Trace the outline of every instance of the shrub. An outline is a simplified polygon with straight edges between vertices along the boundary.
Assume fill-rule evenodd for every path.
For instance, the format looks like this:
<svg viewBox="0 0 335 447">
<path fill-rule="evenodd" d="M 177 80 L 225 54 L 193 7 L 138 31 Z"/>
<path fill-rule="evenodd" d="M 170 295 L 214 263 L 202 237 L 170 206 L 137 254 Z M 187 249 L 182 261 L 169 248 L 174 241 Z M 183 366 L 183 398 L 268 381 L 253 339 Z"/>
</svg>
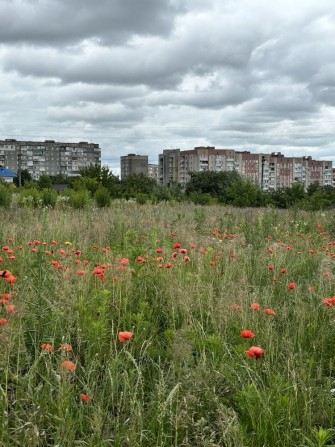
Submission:
<svg viewBox="0 0 335 447">
<path fill-rule="evenodd" d="M 0 207 L 7 208 L 9 208 L 11 203 L 12 197 L 12 195 L 10 191 L 5 185 L 1 184 L 0 185 Z"/>
<path fill-rule="evenodd" d="M 42 200 L 40 192 L 35 188 L 29 188 L 25 189 L 26 188 L 22 189 L 18 196 L 18 200 L 17 202 L 19 207 L 35 208 L 43 206 L 42 205 Z"/>
<path fill-rule="evenodd" d="M 111 198 L 109 191 L 105 187 L 101 186 L 100 186 L 98 190 L 96 192 L 94 196 L 96 203 L 99 208 L 108 207 L 110 206 Z"/>
<path fill-rule="evenodd" d="M 70 206 L 76 209 L 83 209 L 87 207 L 89 205 L 90 201 L 90 195 L 88 190 L 82 190 L 76 191 L 68 189 L 63 191 L 62 196 L 69 197 L 68 202 L 69 206 Z"/>
<path fill-rule="evenodd" d="M 54 208 L 56 204 L 57 200 L 57 192 L 54 190 L 50 188 L 44 188 L 41 193 L 41 195 L 43 206 L 48 207 Z"/>
</svg>

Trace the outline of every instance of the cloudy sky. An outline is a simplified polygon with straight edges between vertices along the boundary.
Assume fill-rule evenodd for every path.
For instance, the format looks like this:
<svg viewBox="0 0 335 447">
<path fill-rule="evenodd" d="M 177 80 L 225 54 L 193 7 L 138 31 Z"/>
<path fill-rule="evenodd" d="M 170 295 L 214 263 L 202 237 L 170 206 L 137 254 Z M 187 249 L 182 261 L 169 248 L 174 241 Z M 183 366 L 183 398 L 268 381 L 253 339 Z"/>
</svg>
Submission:
<svg viewBox="0 0 335 447">
<path fill-rule="evenodd" d="M 60 141 L 88 141 L 101 144 L 103 164 L 108 164 L 115 174 L 119 173 L 120 156 L 129 153 L 148 154 L 150 163 L 157 163 L 158 154 L 165 148 L 191 149 L 202 145 L 269 153 L 278 150 L 288 156 L 311 155 L 315 158 L 335 160 L 335 0 L 275 0 L 52 0 L 0 0 L 0 139 L 9 138 L 38 140 L 53 139 Z"/>
</svg>

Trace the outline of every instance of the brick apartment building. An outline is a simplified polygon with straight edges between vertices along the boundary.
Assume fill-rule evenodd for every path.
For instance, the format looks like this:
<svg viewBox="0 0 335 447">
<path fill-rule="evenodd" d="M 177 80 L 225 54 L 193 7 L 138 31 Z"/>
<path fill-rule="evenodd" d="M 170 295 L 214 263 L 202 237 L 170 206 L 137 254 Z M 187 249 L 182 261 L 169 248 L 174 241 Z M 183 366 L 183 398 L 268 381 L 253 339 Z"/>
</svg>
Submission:
<svg viewBox="0 0 335 447">
<path fill-rule="evenodd" d="M 184 188 L 190 179 L 189 172 L 197 172 L 209 170 L 214 171 L 229 171 L 236 170 L 244 177 L 266 190 L 276 189 L 282 187 L 289 187 L 298 182 L 302 183 L 305 189 L 312 183 L 317 181 L 323 186 L 329 185 L 333 187 L 333 174 L 332 161 L 314 160 L 310 156 L 298 157 L 286 157 L 279 152 L 274 152 L 270 154 L 257 154 L 246 151 L 236 151 L 232 149 L 217 149 L 213 147 L 196 147 L 192 150 L 166 149 L 159 156 L 158 174 L 160 185 L 167 185 L 173 183 L 178 183 Z"/>
<path fill-rule="evenodd" d="M 56 142 L 53 140 L 46 140 L 42 142 L 34 141 L 18 141 L 14 139 L 0 140 L 0 165 L 4 166 L 15 172 L 19 170 L 28 170 L 33 179 L 37 179 L 43 174 L 54 176 L 59 174 L 63 174 L 67 176 L 77 176 L 81 168 L 91 165 L 101 165 L 101 150 L 98 144 L 83 142 L 76 143 Z"/>
</svg>

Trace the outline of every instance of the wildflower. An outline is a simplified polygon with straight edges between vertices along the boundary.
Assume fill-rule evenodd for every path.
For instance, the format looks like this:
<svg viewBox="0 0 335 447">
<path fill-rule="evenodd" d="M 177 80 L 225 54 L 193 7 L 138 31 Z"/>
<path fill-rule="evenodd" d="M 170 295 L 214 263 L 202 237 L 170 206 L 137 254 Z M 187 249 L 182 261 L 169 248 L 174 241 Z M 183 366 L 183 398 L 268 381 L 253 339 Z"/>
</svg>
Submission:
<svg viewBox="0 0 335 447">
<path fill-rule="evenodd" d="M 131 332 L 126 331 L 124 332 L 119 332 L 118 334 L 118 338 L 120 342 L 124 342 L 129 340 L 133 337 L 133 333 Z"/>
<path fill-rule="evenodd" d="M 9 314 L 15 312 L 16 306 L 12 304 L 11 305 L 7 305 L 6 308 L 6 313 Z"/>
<path fill-rule="evenodd" d="M 5 318 L 0 318 L 0 326 L 3 326 L 7 324 L 8 322 L 9 321 Z"/>
<path fill-rule="evenodd" d="M 286 272 L 286 268 L 283 268 L 280 270 L 280 274 L 285 274 Z"/>
<path fill-rule="evenodd" d="M 181 247 L 181 244 L 180 243 L 176 243 L 173 245 L 173 249 L 177 249 Z"/>
<path fill-rule="evenodd" d="M 5 281 L 10 284 L 14 284 L 16 281 L 16 277 L 15 277 L 12 275 L 8 276 L 10 277 L 5 277 Z"/>
<path fill-rule="evenodd" d="M 291 290 L 295 289 L 296 285 L 295 283 L 288 283 L 288 289 Z"/>
<path fill-rule="evenodd" d="M 263 356 L 264 351 L 261 347 L 255 346 L 253 346 L 248 349 L 250 350 L 245 351 L 245 354 L 249 357 L 256 357 L 256 359 L 258 359 Z"/>
<path fill-rule="evenodd" d="M 209 262 L 209 264 L 211 267 L 215 266 L 215 260 L 214 262 L 213 260 Z"/>
<path fill-rule="evenodd" d="M 54 240 L 52 240 L 51 243 L 51 245 L 55 245 L 58 243 Z"/>
<path fill-rule="evenodd" d="M 182 248 L 179 250 L 181 254 L 186 254 L 187 252 L 187 250 L 183 248 Z"/>
<path fill-rule="evenodd" d="M 65 245 L 69 246 L 73 244 L 72 243 L 68 241 L 64 242 L 64 246 Z"/>
<path fill-rule="evenodd" d="M 64 343 L 57 349 L 60 350 L 68 352 L 72 351 L 72 346 L 70 344 Z"/>
<path fill-rule="evenodd" d="M 167 264 L 166 262 L 165 268 L 169 269 L 170 268 L 172 267 L 172 263 L 168 262 Z"/>
<path fill-rule="evenodd" d="M 250 330 L 245 330 L 241 331 L 241 336 L 244 338 L 251 338 L 255 337 L 255 334 Z"/>
<path fill-rule="evenodd" d="M 176 259 L 178 255 L 178 253 L 177 252 L 173 252 L 171 256 L 172 259 Z"/>
<path fill-rule="evenodd" d="M 78 269 L 76 273 L 78 276 L 83 276 L 87 274 L 88 272 L 88 271 L 80 269 Z"/>
<path fill-rule="evenodd" d="M 196 244 L 190 244 L 190 248 L 193 249 L 197 248 L 196 247 Z"/>
<path fill-rule="evenodd" d="M 275 311 L 272 309 L 265 309 L 264 312 L 265 315 L 274 316 L 276 315 Z"/>
<path fill-rule="evenodd" d="M 44 343 L 41 345 L 41 349 L 44 350 L 49 351 L 47 352 L 52 352 L 53 350 L 53 346 L 51 344 L 47 343 Z"/>
<path fill-rule="evenodd" d="M 251 305 L 250 303 L 250 308 L 253 310 L 259 311 L 261 308 L 260 304 L 256 303 L 252 303 Z"/>
<path fill-rule="evenodd" d="M 10 271 L 8 270 L 3 270 L 5 271 L 0 271 L 0 276 L 1 276 L 6 279 L 7 278 L 11 276 L 12 275 Z"/>
<path fill-rule="evenodd" d="M 268 265 L 268 270 L 270 270 L 270 271 L 274 269 L 274 266 L 271 264 L 272 265 Z"/>
<path fill-rule="evenodd" d="M 315 288 L 313 287 L 309 287 L 309 290 L 311 293 L 315 291 Z"/>
<path fill-rule="evenodd" d="M 157 254 L 161 254 L 163 251 L 163 249 L 161 248 L 157 248 L 156 251 Z"/>
<path fill-rule="evenodd" d="M 71 361 L 66 360 L 62 362 L 61 365 L 62 368 L 70 371 L 75 371 L 76 367 L 75 363 Z"/>
<path fill-rule="evenodd" d="M 183 261 L 185 262 L 189 262 L 191 259 L 190 260 L 189 256 L 184 256 Z"/>
<path fill-rule="evenodd" d="M 325 306 L 330 307 L 335 306 L 335 296 L 334 296 L 330 298 L 327 298 L 323 299 L 322 304 Z"/>
<path fill-rule="evenodd" d="M 130 262 L 128 258 L 122 258 L 121 261 L 121 265 L 124 266 L 129 265 L 129 261 Z"/>
<path fill-rule="evenodd" d="M 81 393 L 80 396 L 83 402 L 87 402 L 92 400 L 93 398 L 94 397 Z"/>
</svg>

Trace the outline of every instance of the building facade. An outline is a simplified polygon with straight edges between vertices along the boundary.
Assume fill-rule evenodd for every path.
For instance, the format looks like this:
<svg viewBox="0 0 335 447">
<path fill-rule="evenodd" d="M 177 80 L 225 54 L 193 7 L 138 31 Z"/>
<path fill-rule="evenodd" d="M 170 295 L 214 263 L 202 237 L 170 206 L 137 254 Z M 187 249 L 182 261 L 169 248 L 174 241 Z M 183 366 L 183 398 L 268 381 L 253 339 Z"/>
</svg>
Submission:
<svg viewBox="0 0 335 447">
<path fill-rule="evenodd" d="M 98 144 L 85 142 L 73 143 L 68 143 L 56 142 L 53 140 L 45 140 L 44 142 L 28 141 L 18 141 L 14 139 L 8 139 L 4 140 L 0 140 L 0 164 L 16 172 L 20 170 L 26 170 L 31 174 L 32 178 L 37 180 L 43 174 L 51 176 L 55 176 L 61 174 L 68 176 L 78 176 L 81 168 L 91 165 L 101 165 L 101 150 Z"/>
<path fill-rule="evenodd" d="M 314 160 L 310 157 L 286 157 L 279 152 L 274 152 L 270 154 L 252 153 L 248 151 L 236 151 L 232 149 L 217 149 L 213 147 L 196 147 L 192 150 L 166 149 L 159 156 L 159 181 L 160 185 L 179 184 L 184 188 L 190 179 L 189 172 L 214 171 L 231 171 L 235 170 L 242 176 L 265 190 L 274 190 L 283 187 L 289 187 L 298 182 L 302 184 L 306 190 L 311 183 L 318 181 L 321 186 L 333 185 L 333 174 L 332 161 Z"/>
<path fill-rule="evenodd" d="M 148 175 L 149 171 L 148 166 L 148 155 L 143 155 L 129 154 L 126 156 L 120 156 L 121 166 L 121 180 L 122 180 L 133 174 L 141 174 Z"/>
</svg>

